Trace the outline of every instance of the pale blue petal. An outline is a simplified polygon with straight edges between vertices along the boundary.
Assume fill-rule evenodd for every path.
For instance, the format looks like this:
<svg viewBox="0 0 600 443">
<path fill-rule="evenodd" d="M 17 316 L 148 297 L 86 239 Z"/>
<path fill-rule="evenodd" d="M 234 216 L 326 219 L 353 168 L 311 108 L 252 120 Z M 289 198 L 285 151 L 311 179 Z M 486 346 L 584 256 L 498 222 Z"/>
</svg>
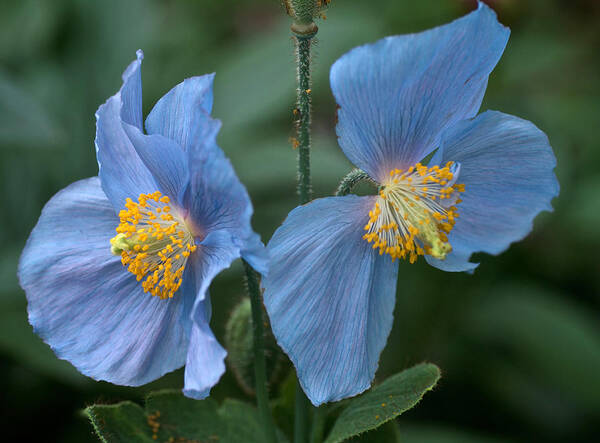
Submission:
<svg viewBox="0 0 600 443">
<path fill-rule="evenodd" d="M 213 102 L 213 87 L 214 74 L 207 75 L 190 78 L 177 85 L 159 100 L 152 110 L 146 120 L 146 129 L 149 134 L 159 134 L 174 141 L 186 151 L 197 142 L 195 136 L 198 126 L 203 124 L 209 117 Z"/>
<path fill-rule="evenodd" d="M 229 267 L 234 260 L 240 257 L 240 250 L 233 240 L 230 232 L 226 230 L 211 231 L 203 240 L 197 241 L 198 251 L 193 255 L 194 261 L 193 261 L 196 272 L 196 285 L 198 293 L 196 303 L 203 301 L 213 278 L 220 272 Z"/>
<path fill-rule="evenodd" d="M 210 313 L 210 301 L 208 297 L 208 289 L 213 278 L 220 272 L 230 266 L 231 262 L 240 256 L 240 251 L 232 241 L 231 234 L 226 231 L 212 231 L 202 242 L 198 243 L 198 250 L 190 259 L 190 265 L 194 270 L 195 285 L 197 293 L 192 315 L 193 323 L 188 354 L 186 364 L 184 394 L 189 397 L 199 399 L 204 398 L 209 395 L 210 390 L 218 381 L 225 370 L 224 360 L 226 356 L 226 352 L 217 341 L 209 327 Z"/>
<path fill-rule="evenodd" d="M 264 246 L 258 234 L 254 232 L 250 232 L 247 237 L 240 239 L 241 246 L 240 247 L 241 255 L 251 266 L 255 270 L 261 274 L 266 275 L 268 271 L 270 261 L 269 260 L 268 252 Z"/>
<path fill-rule="evenodd" d="M 101 105 L 96 113 L 97 122 L 95 144 L 102 188 L 117 212 L 124 207 L 127 197 L 135 199 L 141 193 L 150 193 L 159 189 L 153 177 L 137 154 L 122 126 L 123 122 L 141 129 L 142 121 L 141 82 L 141 62 L 143 58 L 142 52 L 138 51 L 136 60 L 130 64 L 123 74 L 123 84 L 118 93 L 109 98 L 105 104 Z"/>
<path fill-rule="evenodd" d="M 207 298 L 197 306 L 194 320 L 185 372 L 185 385 L 183 391 L 184 395 L 196 399 L 205 399 L 210 393 L 211 388 L 216 384 L 225 371 L 225 365 L 224 360 L 227 354 L 225 350 L 217 341 L 209 326 L 210 314 L 210 306 L 209 299 Z"/>
<path fill-rule="evenodd" d="M 142 93 L 141 70 L 141 63 L 144 57 L 143 51 L 139 49 L 136 53 L 136 59 L 127 67 L 122 76 L 123 81 L 123 85 L 120 91 L 120 96 L 122 104 L 120 115 L 123 121 L 142 130 Z"/>
<path fill-rule="evenodd" d="M 529 121 L 495 111 L 488 111 L 471 120 L 460 122 L 443 134 L 440 150 L 432 160 L 444 164 L 449 161 L 460 161 L 461 167 L 457 182 L 465 184 L 466 191 L 461 195 L 462 202 L 457 207 L 460 215 L 448 238 L 454 250 L 444 261 L 426 257 L 429 263 L 443 270 L 452 271 L 473 270 L 477 265 L 468 261 L 471 254 L 480 251 L 492 254 L 498 254 L 507 249 L 511 243 L 522 239 L 531 231 L 534 218 L 540 211 L 552 211 L 551 200 L 559 193 L 559 186 L 553 170 L 557 163 L 546 135 Z"/>
<path fill-rule="evenodd" d="M 319 199 L 293 210 L 268 244 L 271 263 L 268 274 L 263 280 L 265 303 L 276 339 L 295 365 L 300 382 L 309 399 L 315 405 L 356 395 L 369 387 L 378 365 L 379 355 L 384 347 L 392 325 L 398 264 L 393 262 L 389 255 L 381 256 L 362 238 L 369 211 L 374 207 L 374 197 L 348 196 Z"/>
<path fill-rule="evenodd" d="M 381 182 L 393 168 L 405 168 L 419 161 L 437 147 L 443 130 L 460 120 L 474 116 L 479 109 L 490 73 L 498 61 L 508 40 L 509 30 L 499 23 L 494 12 L 481 2 L 477 10 L 449 24 L 417 34 L 388 37 L 375 43 L 355 48 L 340 58 L 331 68 L 330 79 L 332 90 L 339 106 L 337 132 L 340 145 L 349 159 L 375 179 Z"/>
<path fill-rule="evenodd" d="M 159 134 L 151 135 L 144 135 L 142 131 L 135 127 L 124 123 L 123 126 L 138 154 L 144 164 L 154 177 L 160 191 L 180 203 L 189 181 L 189 169 L 187 155 L 177 143 Z"/>
<path fill-rule="evenodd" d="M 110 251 L 110 240 L 119 221 L 112 206 L 102 191 L 99 178 L 91 178 L 74 183 L 57 194 L 48 202 L 24 249 L 19 265 L 19 280 L 27 295 L 29 319 L 35 330 L 52 348 L 58 357 L 69 361 L 82 373 L 96 379 L 123 385 L 143 385 L 185 364 L 192 322 L 191 315 L 195 292 L 182 287 L 172 299 L 162 300 L 145 293 L 135 278 Z"/>
<path fill-rule="evenodd" d="M 198 125 L 194 143 L 188 152 L 188 159 L 190 166 L 190 183 L 184 199 L 184 206 L 188 209 L 196 225 L 208 233 L 215 231 L 226 231 L 231 235 L 232 241 L 240 250 L 242 255 L 258 272 L 265 273 L 267 264 L 266 251 L 258 236 L 253 232 L 251 225 L 251 217 L 253 213 L 253 207 L 245 187 L 239 180 L 230 162 L 216 143 L 216 137 L 221 125 L 219 121 L 209 118 L 202 125 Z"/>
</svg>

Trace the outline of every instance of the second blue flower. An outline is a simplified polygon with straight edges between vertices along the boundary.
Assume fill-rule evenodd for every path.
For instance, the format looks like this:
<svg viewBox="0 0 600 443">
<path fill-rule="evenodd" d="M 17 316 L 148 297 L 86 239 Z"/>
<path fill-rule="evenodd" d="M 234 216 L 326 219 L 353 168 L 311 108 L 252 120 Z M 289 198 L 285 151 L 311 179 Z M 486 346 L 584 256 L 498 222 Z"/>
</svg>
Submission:
<svg viewBox="0 0 600 443">
<path fill-rule="evenodd" d="M 379 358 L 392 326 L 399 258 L 413 263 L 422 255 L 429 264 L 446 271 L 471 271 L 478 265 L 469 261 L 471 254 L 480 251 L 496 255 L 531 231 L 533 219 L 541 210 L 551 210 L 550 200 L 559 193 L 554 171 L 555 159 L 545 134 L 528 121 L 490 110 L 477 116 L 490 74 L 506 46 L 510 30 L 499 24 L 493 11 L 481 3 L 476 11 L 447 25 L 418 34 L 391 37 L 351 50 L 333 65 L 330 76 L 332 90 L 339 106 L 337 132 L 339 143 L 346 156 L 380 186 L 378 195 L 322 198 L 293 210 L 267 245 L 273 263 L 263 283 L 265 302 L 277 341 L 295 364 L 302 387 L 315 405 L 356 395 L 369 387 L 377 368 Z"/>
</svg>

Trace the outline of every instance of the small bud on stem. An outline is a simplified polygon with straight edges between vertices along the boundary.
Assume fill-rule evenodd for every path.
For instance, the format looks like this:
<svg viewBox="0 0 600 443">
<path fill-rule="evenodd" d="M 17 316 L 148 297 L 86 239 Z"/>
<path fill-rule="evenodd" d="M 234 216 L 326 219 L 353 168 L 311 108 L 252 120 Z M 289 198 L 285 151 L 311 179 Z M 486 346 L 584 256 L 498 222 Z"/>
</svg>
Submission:
<svg viewBox="0 0 600 443">
<path fill-rule="evenodd" d="M 332 0 L 284 0 L 285 5 L 287 12 L 294 20 L 294 25 L 292 25 L 292 30 L 298 35 L 316 34 L 316 28 L 313 32 L 312 27 L 317 28 L 313 21 L 316 18 L 323 17 L 323 12 Z M 294 27 L 295 27 L 299 30 L 297 31 Z"/>
</svg>

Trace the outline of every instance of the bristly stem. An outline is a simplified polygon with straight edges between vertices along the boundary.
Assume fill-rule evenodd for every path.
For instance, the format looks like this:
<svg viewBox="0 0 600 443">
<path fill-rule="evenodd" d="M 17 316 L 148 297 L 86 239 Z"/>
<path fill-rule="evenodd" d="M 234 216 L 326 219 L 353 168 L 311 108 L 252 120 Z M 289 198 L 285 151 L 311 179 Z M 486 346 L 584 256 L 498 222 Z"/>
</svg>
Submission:
<svg viewBox="0 0 600 443">
<path fill-rule="evenodd" d="M 296 44 L 297 60 L 298 93 L 297 106 L 298 117 L 297 126 L 298 158 L 298 191 L 300 199 L 300 204 L 308 203 L 311 199 L 310 149 L 311 139 L 311 59 L 312 34 L 307 36 L 295 34 L 294 36 Z"/>
<path fill-rule="evenodd" d="M 312 40 L 318 29 L 314 22 L 307 25 L 292 24 L 292 31 L 296 45 L 297 65 L 297 107 L 296 112 L 298 113 L 297 128 L 298 164 L 298 191 L 300 204 L 306 204 L 311 200 L 312 196 L 310 166 L 311 122 L 311 52 Z M 308 416 L 310 404 L 298 381 L 297 383 L 295 401 L 294 443 L 306 443 L 308 439 L 309 420 Z"/>
<path fill-rule="evenodd" d="M 253 344 L 254 358 L 255 380 L 255 389 L 258 409 L 262 420 L 266 441 L 270 443 L 277 443 L 277 439 L 275 427 L 269 406 L 264 348 L 264 336 L 263 309 L 260 289 L 257 274 L 247 262 L 243 260 L 246 277 L 248 292 L 251 304 L 253 331 Z"/>
<path fill-rule="evenodd" d="M 350 193 L 357 184 L 364 181 L 369 181 L 372 183 L 374 183 L 367 173 L 359 169 L 354 169 L 343 178 L 339 185 L 335 195 L 338 196 L 344 196 Z"/>
<path fill-rule="evenodd" d="M 310 176 L 310 136 L 311 114 L 311 67 L 310 52 L 313 38 L 317 32 L 318 28 L 313 22 L 307 25 L 299 25 L 295 23 L 292 27 L 292 32 L 296 46 L 296 55 L 298 82 L 298 100 L 295 113 L 297 113 L 298 179 L 298 193 L 301 205 L 308 203 L 312 198 L 312 192 Z M 294 443 L 306 443 L 308 439 L 308 413 L 310 404 L 299 383 L 297 381 L 294 420 Z"/>
</svg>

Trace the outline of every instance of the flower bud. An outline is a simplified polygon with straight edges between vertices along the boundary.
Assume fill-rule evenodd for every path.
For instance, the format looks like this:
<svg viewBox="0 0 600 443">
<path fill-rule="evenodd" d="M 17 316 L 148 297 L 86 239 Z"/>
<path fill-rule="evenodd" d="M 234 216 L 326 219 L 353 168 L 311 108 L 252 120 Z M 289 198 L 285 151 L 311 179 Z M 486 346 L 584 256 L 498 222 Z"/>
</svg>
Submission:
<svg viewBox="0 0 600 443">
<path fill-rule="evenodd" d="M 317 28 L 313 21 L 316 18 L 323 17 L 323 12 L 332 0 L 284 0 L 287 12 L 294 20 L 294 26 L 299 29 L 293 32 L 306 34 L 315 33 Z"/>
<path fill-rule="evenodd" d="M 241 388 L 247 393 L 253 395 L 255 391 L 254 359 L 252 313 L 250 300 L 246 297 L 234 308 L 226 325 L 225 343 L 228 354 L 227 360 Z M 267 380 L 269 384 L 276 383 L 284 371 L 286 360 L 276 342 L 268 323 L 264 329 L 264 349 L 266 362 Z M 267 316 L 264 312 L 263 318 L 267 323 Z"/>
</svg>

